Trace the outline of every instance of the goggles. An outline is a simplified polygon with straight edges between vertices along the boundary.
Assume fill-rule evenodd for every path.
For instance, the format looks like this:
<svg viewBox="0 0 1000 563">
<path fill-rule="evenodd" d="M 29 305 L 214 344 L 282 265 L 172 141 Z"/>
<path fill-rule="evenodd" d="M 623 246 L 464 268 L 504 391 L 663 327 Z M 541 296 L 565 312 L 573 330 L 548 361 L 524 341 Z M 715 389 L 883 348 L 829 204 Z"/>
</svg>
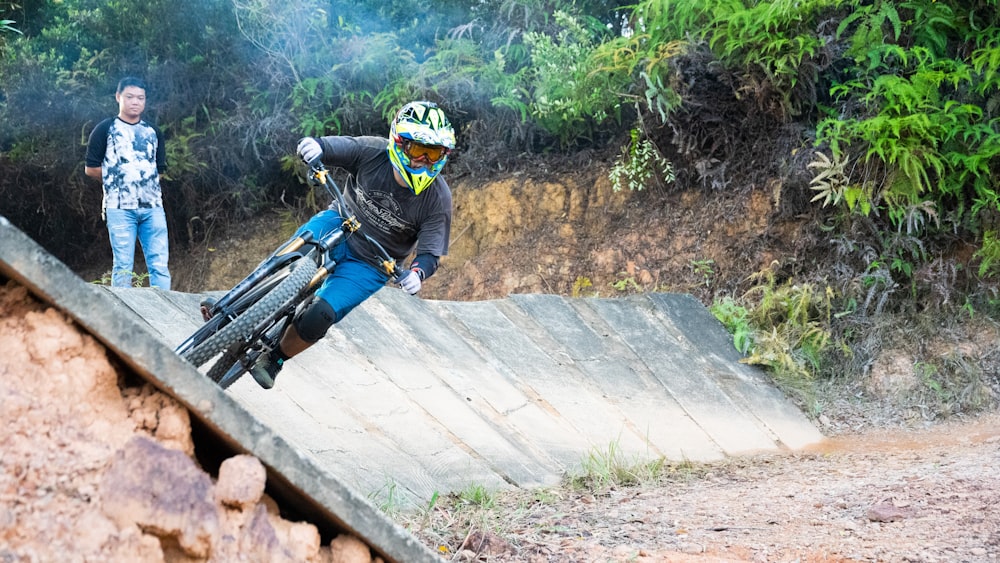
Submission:
<svg viewBox="0 0 1000 563">
<path fill-rule="evenodd" d="M 424 158 L 431 163 L 435 163 L 445 157 L 450 152 L 448 148 L 440 145 L 426 145 L 410 140 L 398 136 L 396 140 L 401 147 L 404 153 L 412 159 Z"/>
</svg>

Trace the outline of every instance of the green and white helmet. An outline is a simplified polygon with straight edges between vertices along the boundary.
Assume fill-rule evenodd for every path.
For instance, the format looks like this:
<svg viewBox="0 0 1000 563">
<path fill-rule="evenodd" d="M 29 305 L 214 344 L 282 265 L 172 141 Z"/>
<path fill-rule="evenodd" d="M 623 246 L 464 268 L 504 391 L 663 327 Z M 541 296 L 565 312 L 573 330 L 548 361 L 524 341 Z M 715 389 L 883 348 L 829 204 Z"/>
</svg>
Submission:
<svg viewBox="0 0 1000 563">
<path fill-rule="evenodd" d="M 407 104 L 401 108 L 391 123 L 388 147 L 388 153 L 391 163 L 411 190 L 417 195 L 431 184 L 446 163 L 450 151 L 454 149 L 456 143 L 454 129 L 442 110 L 434 103 L 426 101 L 415 101 Z"/>
</svg>

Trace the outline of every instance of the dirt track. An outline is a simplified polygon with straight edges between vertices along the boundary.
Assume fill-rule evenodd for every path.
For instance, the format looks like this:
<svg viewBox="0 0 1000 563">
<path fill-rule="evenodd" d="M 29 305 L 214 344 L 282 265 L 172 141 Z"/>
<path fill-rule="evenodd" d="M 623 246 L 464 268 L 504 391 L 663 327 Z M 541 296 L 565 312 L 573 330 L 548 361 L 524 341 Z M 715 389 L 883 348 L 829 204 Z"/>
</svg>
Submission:
<svg viewBox="0 0 1000 563">
<path fill-rule="evenodd" d="M 653 562 L 845 562 L 849 561 L 922 562 L 992 562 L 1000 559 L 1000 414 L 969 421 L 955 421 L 924 430 L 884 430 L 833 439 L 811 452 L 735 459 L 713 466 L 681 469 L 659 486 L 607 490 L 596 495 L 565 490 L 548 493 L 524 492 L 497 499 L 497 507 L 484 513 L 485 526 L 470 528 L 454 500 L 442 504 L 417 533 L 432 547 L 444 546 L 459 560 L 469 560 L 472 552 L 455 551 L 465 538 L 486 539 L 479 560 L 542 562 L 648 561 Z"/>
</svg>

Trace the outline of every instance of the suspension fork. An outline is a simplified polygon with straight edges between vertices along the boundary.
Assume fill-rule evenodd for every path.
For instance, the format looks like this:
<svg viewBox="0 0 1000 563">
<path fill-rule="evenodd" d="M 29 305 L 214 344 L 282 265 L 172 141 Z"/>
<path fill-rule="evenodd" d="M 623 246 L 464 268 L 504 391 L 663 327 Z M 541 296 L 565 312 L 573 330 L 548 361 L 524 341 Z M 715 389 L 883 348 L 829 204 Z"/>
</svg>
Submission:
<svg viewBox="0 0 1000 563">
<path fill-rule="evenodd" d="M 330 255 L 330 249 L 340 243 L 343 239 L 345 235 L 344 227 L 333 231 L 319 240 L 317 244 L 321 252 L 322 261 L 317 272 L 308 284 L 308 288 L 314 288 L 324 280 L 334 268 L 337 263 Z"/>
</svg>

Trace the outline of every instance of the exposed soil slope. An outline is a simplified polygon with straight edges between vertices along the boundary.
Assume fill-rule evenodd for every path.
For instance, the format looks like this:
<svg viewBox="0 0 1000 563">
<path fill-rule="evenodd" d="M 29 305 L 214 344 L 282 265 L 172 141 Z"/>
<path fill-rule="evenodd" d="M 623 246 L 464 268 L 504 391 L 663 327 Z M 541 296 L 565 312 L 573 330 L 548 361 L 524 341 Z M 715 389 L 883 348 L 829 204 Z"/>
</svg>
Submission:
<svg viewBox="0 0 1000 563">
<path fill-rule="evenodd" d="M 145 562 L 179 561 L 372 562 L 370 549 L 356 538 L 342 534 L 323 546 L 316 526 L 306 522 L 290 522 L 280 517 L 280 507 L 265 493 L 265 467 L 253 456 L 234 456 L 224 461 L 215 479 L 197 465 L 188 412 L 183 406 L 128 371 L 95 340 L 59 311 L 36 300 L 24 287 L 0 277 L 0 428 L 0 562 L 96 561 Z"/>
</svg>

